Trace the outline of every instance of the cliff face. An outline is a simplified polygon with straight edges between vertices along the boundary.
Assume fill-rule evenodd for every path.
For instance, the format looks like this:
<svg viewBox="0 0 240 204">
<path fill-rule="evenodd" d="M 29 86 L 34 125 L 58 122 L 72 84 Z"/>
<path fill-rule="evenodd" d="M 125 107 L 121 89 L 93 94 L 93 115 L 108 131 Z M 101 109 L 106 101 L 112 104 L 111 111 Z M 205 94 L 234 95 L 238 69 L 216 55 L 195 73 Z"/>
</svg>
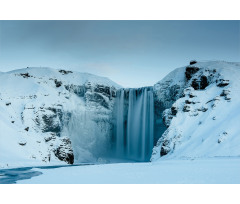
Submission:
<svg viewBox="0 0 240 204">
<path fill-rule="evenodd" d="M 117 90 L 120 86 L 106 78 L 83 73 L 45 68 L 28 68 L 0 74 L 0 167 L 27 166 L 50 164 L 70 164 L 80 162 L 90 162 L 103 161 L 104 156 L 109 156 L 111 147 L 111 141 L 114 141 L 114 122 L 113 113 Z M 176 69 L 156 84 L 151 89 L 154 99 L 154 145 L 151 161 L 155 161 L 159 159 L 179 157 L 184 158 L 227 156 L 240 156 L 240 128 L 239 124 L 240 118 L 240 64 L 220 61 L 211 61 L 209 62 L 195 62 L 188 66 Z M 119 114 L 126 113 L 125 107 Z"/>
<path fill-rule="evenodd" d="M 62 70 L 57 70 L 46 68 L 28 68 L 5 73 L 0 73 L 0 123 L 1 130 L 0 135 L 0 167 L 26 165 L 30 165 L 66 163 L 94 161 L 103 154 L 111 136 L 112 125 L 111 121 L 113 105 L 116 93 L 116 90 L 119 86 L 107 78 L 99 77 L 93 75 Z"/>
<path fill-rule="evenodd" d="M 185 158 L 228 156 L 240 156 L 240 128 L 238 124 L 240 120 L 240 100 L 239 96 L 240 84 L 240 64 L 216 61 L 204 62 L 195 63 L 186 67 L 179 68 L 171 73 L 161 81 L 155 85 L 156 95 L 156 100 L 162 103 L 166 102 L 164 111 L 159 113 L 162 115 L 162 120 L 165 125 L 166 129 L 162 136 L 161 136 L 153 150 L 151 161 L 154 161 L 160 158 L 172 158 L 176 157 Z"/>
</svg>

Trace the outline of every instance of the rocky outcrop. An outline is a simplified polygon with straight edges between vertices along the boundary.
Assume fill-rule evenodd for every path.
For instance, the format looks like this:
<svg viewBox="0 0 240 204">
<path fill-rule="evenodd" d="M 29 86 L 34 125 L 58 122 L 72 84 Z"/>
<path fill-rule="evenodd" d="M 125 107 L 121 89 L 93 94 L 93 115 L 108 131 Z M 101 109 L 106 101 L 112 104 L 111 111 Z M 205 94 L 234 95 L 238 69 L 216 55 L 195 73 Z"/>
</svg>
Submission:
<svg viewBox="0 0 240 204">
<path fill-rule="evenodd" d="M 198 62 L 195 60 L 191 60 L 190 63 L 190 65 L 196 64 Z"/>
<path fill-rule="evenodd" d="M 199 68 L 194 66 L 189 66 L 187 67 L 186 68 L 185 75 L 187 80 L 190 80 L 195 73 L 199 71 Z"/>
<path fill-rule="evenodd" d="M 60 160 L 65 162 L 69 164 L 73 164 L 74 162 L 74 156 L 72 148 L 71 142 L 69 138 L 61 138 L 60 140 L 61 142 L 59 146 L 55 149 L 53 151 L 56 157 Z"/>
<path fill-rule="evenodd" d="M 102 152 L 106 151 L 107 143 L 112 133 L 112 111 L 118 85 L 106 78 L 95 76 L 90 74 L 80 73 L 64 70 L 57 70 L 46 68 L 26 68 L 28 69 L 17 70 L 0 76 L 0 94 L 1 98 L 0 109 L 5 111 L 10 114 L 5 114 L 8 119 L 3 119 L 17 132 L 11 138 L 16 137 L 16 148 L 21 148 L 18 151 L 23 158 L 46 163 L 60 161 L 72 164 L 75 159 L 85 161 L 85 157 L 91 158 L 94 162 L 98 157 L 102 156 Z M 18 84 L 18 88 L 12 87 L 13 80 Z M 9 84 L 3 83 L 3 78 L 8 78 Z M 7 142 L 2 145 L 8 145 Z M 5 107 L 1 107 L 3 103 Z M 29 158 L 25 158 L 27 154 Z"/>
<path fill-rule="evenodd" d="M 229 104 L 233 102 L 232 87 L 239 87 L 236 79 L 232 80 L 226 80 L 236 75 L 239 76 L 238 64 L 221 62 L 194 63 L 194 66 L 187 66 L 184 73 L 185 83 L 181 83 L 180 93 L 174 102 L 174 99 L 171 106 L 164 110 L 162 115 L 164 124 L 167 128 L 165 132 L 160 137 L 153 150 L 151 161 L 154 161 L 161 157 L 187 157 L 199 157 L 209 155 L 213 156 L 220 155 L 235 155 L 239 152 L 231 141 L 234 133 L 232 133 L 232 137 L 229 136 L 228 129 L 231 130 L 237 128 L 232 126 L 235 117 L 238 117 L 235 108 L 238 99 L 235 97 L 235 104 Z M 178 79 L 174 83 L 179 84 L 178 80 L 180 69 L 171 75 Z M 232 116 L 225 120 L 224 123 L 219 121 L 223 116 Z M 159 94 L 158 98 L 163 101 L 164 99 L 164 94 Z M 231 146 L 232 148 L 232 152 L 225 151 Z M 173 86 L 174 82 L 170 85 Z M 222 133 L 217 132 L 222 131 Z"/>
</svg>

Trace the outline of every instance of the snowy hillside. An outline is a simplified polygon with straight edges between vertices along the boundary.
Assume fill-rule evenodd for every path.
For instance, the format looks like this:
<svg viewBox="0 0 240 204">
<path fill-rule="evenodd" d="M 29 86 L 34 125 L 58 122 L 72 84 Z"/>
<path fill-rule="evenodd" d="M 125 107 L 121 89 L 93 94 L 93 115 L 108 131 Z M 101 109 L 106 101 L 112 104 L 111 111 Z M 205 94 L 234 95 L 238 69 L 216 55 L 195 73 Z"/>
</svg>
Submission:
<svg viewBox="0 0 240 204">
<path fill-rule="evenodd" d="M 232 63 L 221 61 L 208 61 L 204 62 L 199 62 L 186 67 L 179 68 L 172 72 L 166 77 L 155 85 L 155 89 L 157 97 L 160 102 L 165 102 L 168 107 L 162 114 L 163 120 L 167 129 L 159 140 L 154 148 L 151 160 L 155 161 L 161 157 L 162 159 L 183 158 L 214 157 L 240 156 L 240 128 L 239 124 L 240 118 L 240 63 Z M 172 89 L 174 94 L 168 93 Z"/>
<path fill-rule="evenodd" d="M 0 167 L 7 167 L 33 165 L 37 165 L 67 163 L 73 163 L 73 159 L 78 162 L 83 161 L 95 161 L 105 150 L 111 135 L 111 113 L 116 89 L 121 87 L 107 78 L 95 76 L 94 75 L 63 70 L 56 70 L 48 68 L 26 68 L 0 74 Z"/>
<path fill-rule="evenodd" d="M 170 159 L 179 159 L 217 157 L 240 157 L 240 128 L 239 124 L 240 118 L 240 63 L 233 63 L 221 61 L 205 61 L 203 62 L 193 62 L 187 66 L 176 69 L 152 87 L 145 87 L 137 89 L 123 89 L 116 91 L 121 87 L 107 78 L 95 76 L 90 74 L 46 68 L 26 68 L 0 74 L 0 168 L 26 166 L 66 164 L 85 162 L 105 162 L 107 158 L 119 160 L 114 153 L 114 148 L 131 152 L 132 148 L 137 154 L 141 148 L 145 155 L 140 155 L 143 157 L 147 155 L 151 156 L 151 161 Z M 152 128 L 145 128 L 146 123 Z M 117 112 L 113 109 L 120 106 Z M 129 160 L 130 155 L 123 158 Z"/>
</svg>

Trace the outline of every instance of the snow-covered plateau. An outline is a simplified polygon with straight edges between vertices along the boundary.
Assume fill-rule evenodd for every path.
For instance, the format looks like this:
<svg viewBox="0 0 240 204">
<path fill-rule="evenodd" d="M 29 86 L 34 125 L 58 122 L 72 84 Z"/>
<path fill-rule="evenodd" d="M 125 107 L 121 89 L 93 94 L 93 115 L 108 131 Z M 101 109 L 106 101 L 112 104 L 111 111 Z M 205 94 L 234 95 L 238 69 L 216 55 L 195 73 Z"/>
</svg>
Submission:
<svg viewBox="0 0 240 204">
<path fill-rule="evenodd" d="M 6 169 L 25 167 L 61 165 L 69 165 L 64 167 L 51 169 L 32 169 L 44 173 L 29 180 L 23 180 L 18 183 L 165 183 L 239 183 L 240 161 L 240 63 L 221 61 L 191 61 L 189 65 L 174 70 L 164 78 L 151 87 L 144 87 L 136 89 L 125 89 L 107 78 L 95 76 L 90 74 L 47 68 L 28 68 L 16 70 L 9 72 L 0 72 L 0 169 Z M 76 166 L 68 166 L 74 164 L 86 163 L 97 164 L 99 165 Z M 128 163 L 114 163 L 118 162 L 128 161 Z M 138 164 L 134 161 L 143 161 Z M 113 163 L 115 164 L 100 164 L 101 163 Z"/>
</svg>

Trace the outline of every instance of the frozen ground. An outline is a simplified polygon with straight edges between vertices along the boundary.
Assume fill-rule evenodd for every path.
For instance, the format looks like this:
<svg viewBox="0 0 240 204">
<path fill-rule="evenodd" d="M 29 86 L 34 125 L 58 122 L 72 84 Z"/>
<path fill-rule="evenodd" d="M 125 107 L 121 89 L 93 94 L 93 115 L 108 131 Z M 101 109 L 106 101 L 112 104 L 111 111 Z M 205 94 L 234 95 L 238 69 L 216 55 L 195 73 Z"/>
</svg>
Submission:
<svg viewBox="0 0 240 204">
<path fill-rule="evenodd" d="M 91 184 L 146 184 L 182 184 L 186 183 L 201 184 L 227 184 L 240 183 L 240 157 L 229 157 L 227 158 L 210 158 L 186 160 L 158 160 L 157 162 L 147 163 L 129 163 L 107 164 L 96 165 L 76 166 L 69 166 L 51 169 L 32 168 L 31 171 L 42 172 L 37 174 L 40 176 L 35 176 L 30 179 L 16 181 L 20 184 L 67 184 L 65 183 L 74 184 L 88 183 Z"/>
</svg>

